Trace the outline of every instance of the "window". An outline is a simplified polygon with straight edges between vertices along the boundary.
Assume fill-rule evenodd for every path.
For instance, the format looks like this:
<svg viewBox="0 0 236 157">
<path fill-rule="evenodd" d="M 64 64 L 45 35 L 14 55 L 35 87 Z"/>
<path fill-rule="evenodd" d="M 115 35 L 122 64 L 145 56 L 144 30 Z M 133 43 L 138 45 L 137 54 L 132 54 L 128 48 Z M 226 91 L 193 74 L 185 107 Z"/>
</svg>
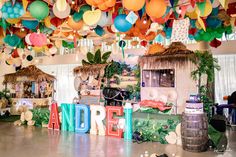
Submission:
<svg viewBox="0 0 236 157">
<path fill-rule="evenodd" d="M 157 70 L 143 70 L 142 73 L 142 87 L 175 87 L 175 73 L 174 69 L 159 69 Z"/>
</svg>

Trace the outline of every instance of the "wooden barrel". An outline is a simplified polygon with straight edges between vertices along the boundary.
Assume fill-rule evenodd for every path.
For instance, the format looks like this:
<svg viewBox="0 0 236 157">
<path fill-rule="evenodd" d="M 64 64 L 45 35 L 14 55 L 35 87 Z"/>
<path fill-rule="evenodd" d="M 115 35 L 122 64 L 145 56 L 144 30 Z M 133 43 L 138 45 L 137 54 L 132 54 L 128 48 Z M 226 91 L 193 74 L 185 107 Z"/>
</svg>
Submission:
<svg viewBox="0 0 236 157">
<path fill-rule="evenodd" d="M 202 152 L 207 150 L 208 134 L 208 122 L 207 115 L 205 114 L 189 114 L 183 113 L 182 115 L 181 130 L 182 146 L 184 150 L 195 152 Z"/>
</svg>

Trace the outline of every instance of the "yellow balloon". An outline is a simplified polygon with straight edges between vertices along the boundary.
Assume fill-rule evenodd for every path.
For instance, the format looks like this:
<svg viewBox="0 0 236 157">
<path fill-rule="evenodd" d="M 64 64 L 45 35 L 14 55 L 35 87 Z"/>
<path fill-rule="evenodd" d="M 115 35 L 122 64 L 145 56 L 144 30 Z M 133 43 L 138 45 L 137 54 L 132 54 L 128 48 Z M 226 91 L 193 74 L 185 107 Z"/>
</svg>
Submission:
<svg viewBox="0 0 236 157">
<path fill-rule="evenodd" d="M 44 21 L 46 27 L 50 28 L 51 27 L 51 23 L 50 20 L 51 20 L 50 16 L 49 16 L 45 18 Z"/>
<path fill-rule="evenodd" d="M 7 22 L 11 24 L 16 24 L 20 22 L 20 19 L 18 18 L 10 18 L 6 19 Z"/>
</svg>

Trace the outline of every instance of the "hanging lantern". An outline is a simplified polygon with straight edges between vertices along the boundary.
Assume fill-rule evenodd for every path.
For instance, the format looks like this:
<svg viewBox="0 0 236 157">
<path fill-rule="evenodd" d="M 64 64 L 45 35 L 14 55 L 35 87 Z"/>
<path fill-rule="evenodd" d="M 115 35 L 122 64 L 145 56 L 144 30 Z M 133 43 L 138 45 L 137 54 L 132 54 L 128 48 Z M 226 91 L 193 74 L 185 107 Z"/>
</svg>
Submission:
<svg viewBox="0 0 236 157">
<path fill-rule="evenodd" d="M 121 47 L 122 51 L 123 58 L 125 58 L 124 51 L 124 47 L 126 46 L 126 42 L 124 40 L 120 40 L 119 43 L 119 47 Z"/>
<path fill-rule="evenodd" d="M 144 40 L 140 42 L 140 45 L 144 47 L 146 47 L 147 43 L 148 42 Z"/>
</svg>

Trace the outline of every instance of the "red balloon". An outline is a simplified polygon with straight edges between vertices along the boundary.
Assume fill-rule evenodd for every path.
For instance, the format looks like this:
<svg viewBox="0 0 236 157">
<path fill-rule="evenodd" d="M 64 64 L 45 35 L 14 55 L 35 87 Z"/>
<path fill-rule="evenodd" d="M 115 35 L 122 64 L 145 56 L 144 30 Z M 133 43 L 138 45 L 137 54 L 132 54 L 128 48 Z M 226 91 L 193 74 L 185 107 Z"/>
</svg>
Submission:
<svg viewBox="0 0 236 157">
<path fill-rule="evenodd" d="M 62 24 L 62 20 L 56 17 L 53 17 L 50 21 L 52 25 L 54 25 L 56 27 L 60 26 Z"/>
<path fill-rule="evenodd" d="M 198 31 L 197 30 L 196 28 L 192 28 L 190 29 L 189 30 L 189 34 L 194 35 L 196 35 L 194 34 Z"/>
</svg>

